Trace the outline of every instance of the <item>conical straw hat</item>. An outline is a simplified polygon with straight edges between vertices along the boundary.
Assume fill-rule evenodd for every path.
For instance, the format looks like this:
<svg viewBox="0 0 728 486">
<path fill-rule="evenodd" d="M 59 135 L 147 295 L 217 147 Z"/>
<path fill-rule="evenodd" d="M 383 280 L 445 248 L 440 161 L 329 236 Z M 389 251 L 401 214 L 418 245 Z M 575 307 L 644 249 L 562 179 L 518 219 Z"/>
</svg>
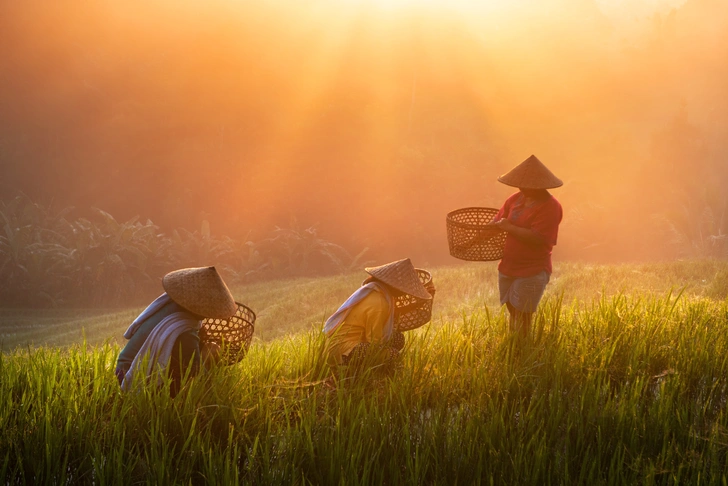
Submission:
<svg viewBox="0 0 728 486">
<path fill-rule="evenodd" d="M 409 258 L 376 267 L 368 267 L 364 270 L 377 279 L 394 288 L 409 295 L 419 298 L 429 300 L 433 298 L 421 282 L 415 269 Z"/>
<path fill-rule="evenodd" d="M 546 189 L 560 187 L 564 183 L 552 173 L 535 155 L 531 155 L 530 157 L 507 173 L 500 176 L 497 180 L 507 185 L 519 188 L 532 189 Z"/>
<path fill-rule="evenodd" d="M 166 292 L 173 301 L 188 310 L 202 317 L 219 318 L 226 318 L 236 314 L 237 306 L 230 291 L 215 268 L 216 267 L 199 267 L 182 269 L 171 272 L 164 276 L 162 284 Z"/>
</svg>

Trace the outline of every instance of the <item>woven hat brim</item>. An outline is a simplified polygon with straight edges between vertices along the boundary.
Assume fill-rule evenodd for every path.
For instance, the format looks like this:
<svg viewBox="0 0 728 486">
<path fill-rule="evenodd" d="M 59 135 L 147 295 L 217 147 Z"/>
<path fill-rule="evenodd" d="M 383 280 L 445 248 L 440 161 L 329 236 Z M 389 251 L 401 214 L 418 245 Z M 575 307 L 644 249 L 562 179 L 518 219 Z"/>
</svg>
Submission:
<svg viewBox="0 0 728 486">
<path fill-rule="evenodd" d="M 517 188 L 530 189 L 552 189 L 557 188 L 563 186 L 563 182 L 561 180 L 555 181 L 552 183 L 545 184 L 545 183 L 540 184 L 536 184 L 516 181 L 509 181 L 508 179 L 504 179 L 503 176 L 498 178 L 498 181 L 506 185 Z"/>
<path fill-rule="evenodd" d="M 380 266 L 376 267 L 368 267 L 364 270 L 374 277 L 388 285 L 404 293 L 421 299 L 428 300 L 432 299 L 431 295 L 426 289 L 420 280 L 414 267 L 409 259 L 404 259 Z"/>
<path fill-rule="evenodd" d="M 504 184 L 514 187 L 528 189 L 551 189 L 563 186 L 563 181 L 557 177 L 535 156 L 531 155 L 530 157 L 507 173 L 498 177 L 498 181 Z"/>
<path fill-rule="evenodd" d="M 169 297 L 178 304 L 193 313 L 204 317 L 219 318 L 227 318 L 235 314 L 237 310 L 237 306 L 231 292 L 220 276 L 215 267 L 201 267 L 197 268 L 188 268 L 174 271 L 167 274 L 162 280 L 162 284 Z"/>
</svg>

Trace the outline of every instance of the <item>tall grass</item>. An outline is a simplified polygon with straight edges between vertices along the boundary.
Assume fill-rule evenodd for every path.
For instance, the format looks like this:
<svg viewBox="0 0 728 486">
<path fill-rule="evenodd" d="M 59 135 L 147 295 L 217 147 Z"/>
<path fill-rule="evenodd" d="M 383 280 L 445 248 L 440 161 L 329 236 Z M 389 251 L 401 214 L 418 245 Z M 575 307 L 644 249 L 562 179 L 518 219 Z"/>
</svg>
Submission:
<svg viewBox="0 0 728 486">
<path fill-rule="evenodd" d="M 175 399 L 149 389 L 122 396 L 111 370 L 118 350 L 115 346 L 19 349 L 0 357 L 0 476 L 9 484 L 20 483 L 365 484 L 688 484 L 724 484 L 728 479 L 728 302 L 670 292 L 660 295 L 618 294 L 581 303 L 563 303 L 556 295 L 549 298 L 536 316 L 532 337 L 524 341 L 508 333 L 506 316 L 481 307 L 409 334 L 402 367 L 391 375 L 376 370 L 360 375 L 331 375 L 320 356 L 321 336 L 313 331 L 254 346 L 245 360 L 235 366 L 215 369 L 190 381 Z"/>
</svg>

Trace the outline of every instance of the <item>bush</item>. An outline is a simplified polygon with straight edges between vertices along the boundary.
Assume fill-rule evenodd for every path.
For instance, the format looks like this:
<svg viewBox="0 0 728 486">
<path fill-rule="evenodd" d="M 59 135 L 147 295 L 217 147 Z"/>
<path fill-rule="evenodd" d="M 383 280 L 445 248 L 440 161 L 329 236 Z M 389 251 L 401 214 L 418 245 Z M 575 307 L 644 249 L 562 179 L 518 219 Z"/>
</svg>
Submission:
<svg viewBox="0 0 728 486">
<path fill-rule="evenodd" d="M 315 227 L 300 228 L 294 218 L 288 228 L 276 227 L 270 237 L 255 242 L 248 238 L 243 241 L 213 236 L 208 222 L 204 220 L 198 232 L 180 228 L 167 235 L 150 220 L 142 223 L 137 216 L 121 223 L 107 212 L 94 208 L 90 219 L 84 218 L 69 219 L 72 207 L 57 210 L 32 201 L 22 194 L 8 203 L 0 202 L 0 222 L 4 225 L 0 237 L 0 305 L 16 307 L 75 305 L 105 306 L 127 304 L 159 291 L 161 276 L 176 268 L 216 265 L 230 285 L 268 278 L 328 274 L 345 271 L 358 264 L 366 249 L 353 257 L 342 247 L 320 237 Z"/>
</svg>

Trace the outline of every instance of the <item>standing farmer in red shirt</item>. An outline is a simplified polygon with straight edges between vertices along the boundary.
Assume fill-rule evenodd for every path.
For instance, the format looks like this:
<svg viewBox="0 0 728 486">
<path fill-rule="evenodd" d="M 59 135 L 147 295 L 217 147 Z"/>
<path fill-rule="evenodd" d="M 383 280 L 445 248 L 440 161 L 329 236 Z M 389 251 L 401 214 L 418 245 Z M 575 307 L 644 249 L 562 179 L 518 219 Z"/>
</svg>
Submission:
<svg viewBox="0 0 728 486">
<path fill-rule="evenodd" d="M 499 279 L 500 301 L 507 306 L 512 330 L 519 331 L 524 336 L 529 335 L 532 318 L 552 272 L 551 253 L 557 241 L 558 227 L 562 219 L 562 209 L 560 203 L 546 190 L 562 186 L 563 182 L 558 178 L 538 159 L 533 155 L 497 180 L 503 183 L 520 189 L 507 199 L 494 219 L 494 225 L 508 233 L 506 239 L 503 257 L 498 267 Z"/>
</svg>

